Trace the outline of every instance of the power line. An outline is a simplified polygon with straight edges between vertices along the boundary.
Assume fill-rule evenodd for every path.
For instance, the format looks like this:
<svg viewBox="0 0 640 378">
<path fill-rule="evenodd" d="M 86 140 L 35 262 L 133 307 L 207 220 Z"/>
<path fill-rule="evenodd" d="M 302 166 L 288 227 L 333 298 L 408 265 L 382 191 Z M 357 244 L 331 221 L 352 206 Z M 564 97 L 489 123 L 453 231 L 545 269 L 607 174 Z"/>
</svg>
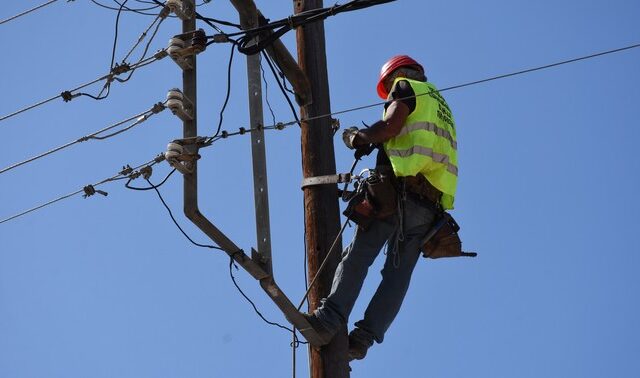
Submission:
<svg viewBox="0 0 640 378">
<path fill-rule="evenodd" d="M 111 81 L 116 80 L 117 76 L 127 72 L 134 71 L 157 61 L 167 56 L 166 48 L 155 53 L 153 57 L 146 58 L 132 65 L 116 65 L 113 72 L 109 73 L 91 81 L 80 85 L 70 90 L 66 90 L 57 95 L 41 101 L 0 117 L 0 122 L 53 101 L 61 97 L 66 103 L 77 97 L 83 96 L 87 96 L 95 99 L 100 98 L 86 93 L 73 93 L 79 90 L 87 87 L 104 80 Z"/>
<path fill-rule="evenodd" d="M 84 192 L 85 198 L 90 196 L 96 193 L 100 193 L 106 196 L 106 192 L 98 191 L 95 188 L 104 184 L 114 181 L 128 178 L 134 172 L 146 166 L 152 166 L 164 160 L 164 155 L 161 154 L 148 162 L 135 167 L 124 169 L 117 174 L 108 178 L 102 180 L 94 184 L 86 185 L 81 189 L 71 193 L 62 196 L 11 216 L 4 219 L 0 220 L 0 224 L 10 221 L 51 205 L 65 199 L 70 198 Z"/>
<path fill-rule="evenodd" d="M 395 100 L 404 100 L 432 94 L 438 92 L 444 92 L 471 86 L 497 80 L 515 76 L 522 75 L 550 68 L 573 63 L 598 57 L 606 55 L 625 51 L 640 47 L 640 43 L 609 50 L 553 63 L 499 75 L 483 79 L 455 85 L 447 87 L 437 90 L 413 95 L 397 99 Z M 279 130 L 300 122 L 305 122 L 366 109 L 380 106 L 386 104 L 388 101 L 380 101 L 371 104 L 350 108 L 326 114 L 285 122 L 280 122 L 273 125 L 264 126 L 264 130 L 275 129 Z M 219 137 L 209 137 L 207 146 L 221 138 Z M 253 129 L 248 129 L 244 131 L 250 131 Z M 237 135 L 237 132 L 232 135 Z"/>
<path fill-rule="evenodd" d="M 337 4 L 328 8 L 320 8 L 298 13 L 277 21 L 271 22 L 258 27 L 228 34 L 222 33 L 227 39 L 237 36 L 241 36 L 235 44 L 239 52 L 248 55 L 252 55 L 264 50 L 289 31 L 303 25 L 323 20 L 329 17 L 341 13 L 353 11 L 396 1 L 397 0 L 352 0 L 344 4 Z M 263 35 L 256 43 L 254 38 L 265 32 L 272 32 L 267 35 Z M 214 40 L 210 43 L 216 42 L 216 36 L 208 36 Z M 280 29 L 274 31 L 275 27 Z"/>
<path fill-rule="evenodd" d="M 70 90 L 64 91 L 60 94 L 41 101 L 4 116 L 0 117 L 0 122 L 4 120 L 27 111 L 41 106 L 58 98 L 62 98 L 66 103 L 77 97 L 82 96 L 86 96 L 96 100 L 101 100 L 109 96 L 111 84 L 114 80 L 123 83 L 129 80 L 137 69 L 143 67 L 163 58 L 167 55 L 166 49 L 159 50 L 153 57 L 145 58 L 151 44 L 156 36 L 160 26 L 168 14 L 164 11 L 157 15 L 154 20 L 138 38 L 136 42 L 126 55 L 120 64 L 115 63 L 115 59 L 118 36 L 119 20 L 122 9 L 128 0 L 125 0 L 122 4 L 118 3 L 121 7 L 118 11 L 115 24 L 114 40 L 112 50 L 109 74 L 104 75 L 99 78 Z M 144 39 L 149 31 L 155 24 L 156 26 L 151 36 L 146 44 L 142 55 L 138 61 L 132 64 L 126 63 L 126 61 Z M 87 93 L 72 93 L 103 80 L 107 80 L 106 81 L 100 92 L 95 96 Z M 128 72 L 128 76 L 124 79 L 117 77 Z"/>
<path fill-rule="evenodd" d="M 154 190 L 167 211 L 170 217 L 175 225 L 184 236 L 194 245 L 199 247 L 212 249 L 223 250 L 223 249 L 217 246 L 210 245 L 198 243 L 196 242 L 184 231 L 175 218 L 170 208 L 165 201 L 160 192 L 158 188 L 163 183 L 168 179 L 175 170 L 175 168 L 165 179 L 161 184 L 157 185 L 152 184 L 149 178 L 145 177 L 145 179 L 150 186 L 149 188 Z"/>
<path fill-rule="evenodd" d="M 149 119 L 153 115 L 165 110 L 165 105 L 162 103 L 157 103 L 150 109 L 104 128 L 75 140 L 54 148 L 50 150 L 4 168 L 0 170 L 0 174 L 2 174 L 13 169 L 68 148 L 76 144 L 91 140 L 104 140 L 112 137 L 127 131 Z M 134 119 L 136 120 L 134 123 L 122 129 L 107 135 L 101 136 L 100 135 Z"/>
<path fill-rule="evenodd" d="M 44 3 L 27 10 L 15 15 L 0 21 L 0 25 L 1 25 L 8 22 L 28 14 L 34 11 L 49 5 L 59 0 L 51 0 Z M 72 0 L 67 0 L 67 2 L 74 1 Z"/>
</svg>

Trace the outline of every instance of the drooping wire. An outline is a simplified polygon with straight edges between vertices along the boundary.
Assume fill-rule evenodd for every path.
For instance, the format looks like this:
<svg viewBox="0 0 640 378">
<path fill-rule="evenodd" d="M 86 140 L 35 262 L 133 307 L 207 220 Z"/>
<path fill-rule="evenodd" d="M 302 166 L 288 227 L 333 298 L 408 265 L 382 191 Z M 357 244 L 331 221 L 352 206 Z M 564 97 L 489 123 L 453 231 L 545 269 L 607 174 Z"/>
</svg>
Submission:
<svg viewBox="0 0 640 378">
<path fill-rule="evenodd" d="M 77 97 L 83 96 L 87 96 L 92 98 L 96 98 L 96 96 L 81 92 L 79 93 L 73 93 L 104 80 L 109 80 L 123 73 L 138 69 L 153 63 L 167 56 L 166 49 L 162 49 L 151 57 L 142 60 L 127 67 L 128 69 L 121 72 L 113 73 L 109 73 L 91 81 L 80 85 L 70 90 L 63 91 L 59 94 L 41 101 L 0 117 L 0 122 L 48 103 L 61 97 L 66 103 Z"/>
<path fill-rule="evenodd" d="M 229 100 L 231 91 L 231 81 L 232 65 L 235 49 L 233 45 L 230 52 L 227 73 L 227 83 L 226 94 L 224 102 L 219 114 L 219 120 L 218 125 L 216 131 L 213 136 L 208 139 L 207 143 L 211 142 L 213 139 L 217 137 L 221 130 L 225 110 Z"/>
<path fill-rule="evenodd" d="M 0 170 L 0 174 L 1 174 L 52 154 L 63 150 L 80 143 L 91 140 L 104 140 L 125 132 L 131 129 L 147 120 L 153 115 L 162 111 L 166 108 L 163 103 L 157 103 L 150 109 L 135 115 L 99 130 L 52 149 L 19 162 L 4 168 Z M 104 136 L 99 136 L 99 135 L 111 130 L 135 119 L 137 121 L 122 129 Z"/>
<path fill-rule="evenodd" d="M 125 187 L 128 189 L 139 191 L 146 191 L 155 189 L 160 187 L 166 183 L 168 179 L 172 176 L 176 170 L 174 167 L 174 169 L 170 171 L 170 172 L 159 184 L 147 187 L 135 187 L 130 185 L 130 184 L 133 179 L 131 176 L 125 185 Z"/>
<path fill-rule="evenodd" d="M 102 180 L 94 184 L 88 185 L 79 190 L 59 197 L 16 214 L 0 220 L 0 224 L 13 220 L 56 203 L 65 199 L 70 198 L 84 192 L 85 194 L 85 198 L 92 195 L 88 190 L 89 188 L 94 189 L 99 186 L 103 185 L 107 183 L 119 180 L 126 179 L 128 175 L 124 169 L 115 175 Z M 139 170 L 143 167 L 152 166 L 164 160 L 164 155 L 160 154 L 155 158 L 147 162 L 130 169 L 131 172 Z"/>
<path fill-rule="evenodd" d="M 239 286 L 233 273 L 233 268 L 238 269 L 234 262 L 234 258 L 233 255 L 230 257 L 229 270 L 230 277 L 233 283 L 236 288 L 245 299 L 252 307 L 254 311 L 264 322 L 268 324 L 282 329 L 292 333 L 294 338 L 292 344 L 295 348 L 300 344 L 307 344 L 307 342 L 302 341 L 298 340 L 293 329 L 289 327 L 283 325 L 279 323 L 268 320 L 259 310 L 256 305 L 245 293 Z"/>
<path fill-rule="evenodd" d="M 170 208 L 165 201 L 160 192 L 158 188 L 161 184 L 159 185 L 154 185 L 148 178 L 144 178 L 150 186 L 149 188 L 155 190 L 156 193 L 169 215 L 175 225 L 184 236 L 189 241 L 196 246 L 204 248 L 214 249 L 219 250 L 224 250 L 217 246 L 210 245 L 206 244 L 202 244 L 194 241 L 183 229 L 177 221 L 172 212 Z"/>
<path fill-rule="evenodd" d="M 265 88 L 265 92 L 264 90 L 265 96 L 265 101 L 266 103 L 272 118 L 272 124 L 276 124 L 276 120 L 274 112 L 269 100 L 269 92 L 268 83 L 266 79 L 265 72 L 262 64 L 260 64 L 260 68 L 263 81 Z"/>
<path fill-rule="evenodd" d="M 298 125 L 301 125 L 300 121 L 294 106 L 282 83 L 278 79 L 278 75 L 274 66 L 270 58 L 267 53 L 263 51 L 262 53 L 265 58 L 272 73 L 283 95 L 287 102 L 296 121 Z"/>
<path fill-rule="evenodd" d="M 2 20 L 0 20 L 0 25 L 1 25 L 18 18 L 26 15 L 36 10 L 40 9 L 53 3 L 59 0 L 49 0 L 49 1 L 34 7 L 15 15 Z M 67 0 L 67 2 L 72 1 L 74 0 Z"/>
<path fill-rule="evenodd" d="M 143 15 L 152 16 L 157 15 L 153 13 L 149 13 L 141 10 L 128 8 L 129 7 L 123 7 L 123 11 L 131 12 Z M 120 9 L 115 7 L 105 5 L 95 0 L 90 0 L 91 2 L 100 7 L 111 10 L 116 11 Z M 150 9 L 154 9 L 157 7 L 154 7 Z M 116 4 L 120 5 L 120 2 Z"/>
</svg>

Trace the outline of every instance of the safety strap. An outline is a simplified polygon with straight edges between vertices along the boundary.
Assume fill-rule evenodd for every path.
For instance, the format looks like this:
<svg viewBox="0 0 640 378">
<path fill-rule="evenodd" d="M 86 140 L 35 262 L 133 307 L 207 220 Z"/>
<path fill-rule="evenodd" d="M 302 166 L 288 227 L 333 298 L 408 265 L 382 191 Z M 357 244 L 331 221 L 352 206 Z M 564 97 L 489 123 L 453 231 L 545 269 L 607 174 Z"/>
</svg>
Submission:
<svg viewBox="0 0 640 378">
<path fill-rule="evenodd" d="M 342 174 L 329 175 L 317 176 L 304 178 L 301 185 L 301 189 L 312 186 L 331 184 L 347 183 L 351 182 L 352 178 L 352 173 L 340 173 Z"/>
</svg>

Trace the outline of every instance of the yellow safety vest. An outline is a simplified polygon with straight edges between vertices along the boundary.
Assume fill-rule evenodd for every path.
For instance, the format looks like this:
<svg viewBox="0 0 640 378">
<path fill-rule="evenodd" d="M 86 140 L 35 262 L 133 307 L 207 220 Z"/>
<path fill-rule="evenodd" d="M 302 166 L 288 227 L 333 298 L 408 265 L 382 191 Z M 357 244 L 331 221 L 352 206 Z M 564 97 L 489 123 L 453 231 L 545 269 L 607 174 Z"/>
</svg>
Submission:
<svg viewBox="0 0 640 378">
<path fill-rule="evenodd" d="M 443 193 L 440 205 L 445 209 L 453 209 L 454 199 L 456 191 L 458 171 L 456 130 L 452 114 L 446 102 L 433 84 L 404 78 L 396 78 L 394 85 L 400 80 L 407 80 L 416 95 L 416 108 L 408 117 L 399 134 L 384 143 L 384 149 L 391 162 L 394 172 L 398 177 L 415 176 L 420 173 L 424 175 L 432 185 Z"/>
</svg>

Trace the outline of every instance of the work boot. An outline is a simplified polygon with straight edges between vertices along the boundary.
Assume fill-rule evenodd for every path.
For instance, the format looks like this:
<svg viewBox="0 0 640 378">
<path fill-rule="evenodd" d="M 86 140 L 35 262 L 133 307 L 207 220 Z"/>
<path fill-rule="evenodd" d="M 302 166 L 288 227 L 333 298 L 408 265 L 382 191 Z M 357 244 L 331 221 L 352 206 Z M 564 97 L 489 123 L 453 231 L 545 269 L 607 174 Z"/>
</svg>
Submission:
<svg viewBox="0 0 640 378">
<path fill-rule="evenodd" d="M 373 339 L 369 333 L 359 328 L 356 328 L 350 332 L 349 337 L 349 347 L 348 349 L 349 361 L 358 360 L 364 359 L 366 355 L 368 350 L 373 344 Z"/>
<path fill-rule="evenodd" d="M 317 345 L 311 345 L 315 347 L 319 347 L 328 344 L 332 339 L 335 333 L 325 327 L 315 314 L 302 313 L 303 316 L 309 323 L 318 335 L 321 343 Z"/>
</svg>

